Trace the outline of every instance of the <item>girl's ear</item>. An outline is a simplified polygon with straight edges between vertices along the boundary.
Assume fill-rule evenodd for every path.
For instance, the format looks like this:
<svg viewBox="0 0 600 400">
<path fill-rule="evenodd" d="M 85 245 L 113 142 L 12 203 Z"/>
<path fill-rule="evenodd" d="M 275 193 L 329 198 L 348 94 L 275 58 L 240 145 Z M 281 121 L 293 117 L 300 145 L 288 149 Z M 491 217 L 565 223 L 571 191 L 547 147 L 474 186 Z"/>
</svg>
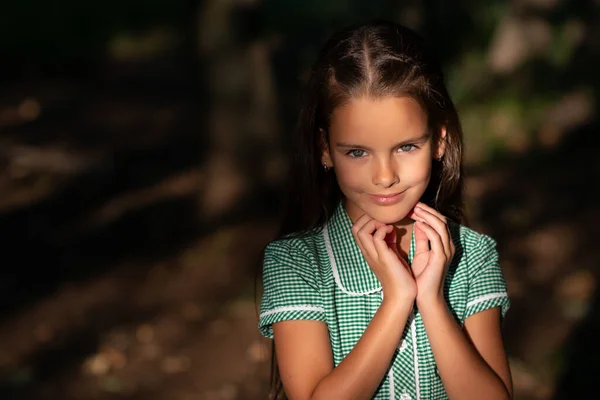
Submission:
<svg viewBox="0 0 600 400">
<path fill-rule="evenodd" d="M 447 140 L 446 142 L 447 132 L 446 127 L 445 125 L 440 128 L 440 135 L 436 145 L 436 149 L 434 154 L 434 158 L 438 160 L 441 160 L 445 154 L 446 146 Z"/>
<path fill-rule="evenodd" d="M 327 169 L 332 168 L 333 166 L 333 162 L 330 153 L 328 144 L 326 138 L 325 132 L 321 128 L 319 129 L 321 141 L 322 154 L 321 157 L 321 164 Z"/>
</svg>

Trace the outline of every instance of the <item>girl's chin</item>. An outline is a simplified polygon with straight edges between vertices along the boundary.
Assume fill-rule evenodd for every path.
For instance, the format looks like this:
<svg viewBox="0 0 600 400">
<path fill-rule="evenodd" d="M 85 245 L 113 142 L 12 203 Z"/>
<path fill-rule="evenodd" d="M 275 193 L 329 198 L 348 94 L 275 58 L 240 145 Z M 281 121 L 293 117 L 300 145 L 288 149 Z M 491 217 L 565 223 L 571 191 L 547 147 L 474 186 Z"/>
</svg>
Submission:
<svg viewBox="0 0 600 400">
<path fill-rule="evenodd" d="M 370 217 L 378 221 L 387 225 L 403 225 L 412 223 L 414 221 L 409 217 L 411 213 L 404 210 L 400 211 L 398 210 L 394 210 L 391 206 L 388 210 L 378 207 L 375 209 L 364 210 Z"/>
<path fill-rule="evenodd" d="M 345 205 L 345 207 L 352 221 L 354 222 L 361 216 L 365 214 L 378 221 L 387 225 L 403 225 L 410 224 L 414 221 L 410 217 L 412 210 L 407 204 L 399 204 L 391 206 L 381 206 L 366 202 L 354 202 L 347 199 Z"/>
<path fill-rule="evenodd" d="M 397 226 L 402 225 L 408 225 L 413 223 L 415 221 L 407 217 L 403 217 L 405 218 L 399 218 L 401 219 L 395 218 L 390 219 L 374 218 L 374 219 L 387 225 L 393 225 Z"/>
</svg>

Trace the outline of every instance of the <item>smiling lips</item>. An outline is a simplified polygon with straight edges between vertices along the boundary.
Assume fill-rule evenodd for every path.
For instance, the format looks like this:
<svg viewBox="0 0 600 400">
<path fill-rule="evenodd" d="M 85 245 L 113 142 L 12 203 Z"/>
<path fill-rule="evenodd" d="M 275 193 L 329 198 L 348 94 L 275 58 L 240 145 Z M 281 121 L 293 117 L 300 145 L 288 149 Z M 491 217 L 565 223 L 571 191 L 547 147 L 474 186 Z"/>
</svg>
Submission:
<svg viewBox="0 0 600 400">
<path fill-rule="evenodd" d="M 388 194 L 369 194 L 369 197 L 376 203 L 380 205 L 392 205 L 397 203 L 402 199 L 404 192 L 405 191 L 396 193 Z"/>
</svg>

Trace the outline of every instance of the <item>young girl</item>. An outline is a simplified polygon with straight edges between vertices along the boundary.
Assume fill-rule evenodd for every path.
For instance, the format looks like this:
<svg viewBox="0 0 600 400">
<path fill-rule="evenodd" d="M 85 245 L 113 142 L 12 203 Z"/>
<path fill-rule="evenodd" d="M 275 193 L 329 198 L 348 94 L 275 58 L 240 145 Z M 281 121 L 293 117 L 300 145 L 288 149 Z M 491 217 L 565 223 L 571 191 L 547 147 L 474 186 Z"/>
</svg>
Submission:
<svg viewBox="0 0 600 400">
<path fill-rule="evenodd" d="M 501 319 L 510 305 L 493 239 L 462 226 L 462 133 L 457 113 L 445 87 L 440 69 L 415 33 L 393 23 L 373 23 L 347 29 L 330 38 L 311 73 L 308 94 L 299 122 L 299 146 L 292 170 L 290 202 L 280 238 L 266 246 L 263 265 L 263 296 L 258 330 L 274 341 L 277 375 L 271 395 L 278 398 L 283 389 L 289 399 L 507 399 L 512 397 L 511 377 L 500 331 Z"/>
</svg>

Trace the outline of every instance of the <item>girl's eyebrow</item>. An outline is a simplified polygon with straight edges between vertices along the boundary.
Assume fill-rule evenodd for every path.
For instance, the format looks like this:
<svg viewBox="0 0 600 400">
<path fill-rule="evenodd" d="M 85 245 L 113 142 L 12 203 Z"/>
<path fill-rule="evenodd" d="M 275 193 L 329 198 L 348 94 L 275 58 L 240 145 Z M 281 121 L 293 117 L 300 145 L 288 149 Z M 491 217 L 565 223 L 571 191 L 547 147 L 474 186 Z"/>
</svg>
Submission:
<svg viewBox="0 0 600 400">
<path fill-rule="evenodd" d="M 418 137 L 410 138 L 405 140 L 394 145 L 393 148 L 394 148 L 409 144 L 422 143 L 428 140 L 430 136 L 429 132 Z M 372 150 L 367 146 L 356 144 L 341 142 L 336 142 L 336 147 L 357 149 L 356 148 L 368 150 Z"/>
</svg>

